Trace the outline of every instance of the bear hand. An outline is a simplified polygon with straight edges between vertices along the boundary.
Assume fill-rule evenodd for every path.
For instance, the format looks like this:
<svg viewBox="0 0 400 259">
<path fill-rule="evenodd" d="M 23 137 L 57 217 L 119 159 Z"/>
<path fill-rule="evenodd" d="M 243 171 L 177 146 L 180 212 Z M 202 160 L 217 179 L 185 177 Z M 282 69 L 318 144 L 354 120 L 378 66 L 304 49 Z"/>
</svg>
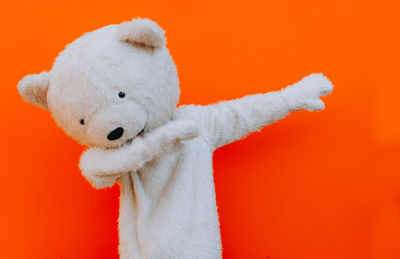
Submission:
<svg viewBox="0 0 400 259">
<path fill-rule="evenodd" d="M 304 78 L 300 81 L 282 90 L 282 95 L 286 103 L 288 104 L 290 111 L 305 109 L 309 111 L 319 111 L 323 110 L 325 106 L 323 101 L 319 97 L 324 96 L 330 94 L 333 89 L 333 86 L 329 79 L 324 76 L 320 73 L 321 74 L 312 74 Z"/>
<path fill-rule="evenodd" d="M 172 153 L 177 152 L 183 148 L 185 141 L 191 140 L 199 135 L 199 129 L 197 125 L 194 121 L 186 120 L 173 120 L 165 125 L 158 128 L 153 131 L 147 136 L 145 138 L 148 144 L 152 147 L 151 150 L 154 151 L 154 156 L 158 156 L 162 155 L 166 153 Z"/>
</svg>

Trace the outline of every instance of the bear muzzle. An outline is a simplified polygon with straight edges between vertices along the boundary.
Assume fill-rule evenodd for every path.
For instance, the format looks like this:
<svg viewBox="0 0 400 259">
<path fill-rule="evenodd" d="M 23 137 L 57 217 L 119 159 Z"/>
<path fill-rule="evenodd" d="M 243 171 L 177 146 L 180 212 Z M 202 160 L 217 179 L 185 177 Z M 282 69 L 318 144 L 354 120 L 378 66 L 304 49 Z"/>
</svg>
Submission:
<svg viewBox="0 0 400 259">
<path fill-rule="evenodd" d="M 147 115 L 145 111 L 141 106 L 130 100 L 125 100 L 118 103 L 103 107 L 91 116 L 87 118 L 87 123 L 85 122 L 87 140 L 88 146 L 94 146 L 106 148 L 117 148 L 131 141 L 145 128 L 147 120 Z"/>
</svg>

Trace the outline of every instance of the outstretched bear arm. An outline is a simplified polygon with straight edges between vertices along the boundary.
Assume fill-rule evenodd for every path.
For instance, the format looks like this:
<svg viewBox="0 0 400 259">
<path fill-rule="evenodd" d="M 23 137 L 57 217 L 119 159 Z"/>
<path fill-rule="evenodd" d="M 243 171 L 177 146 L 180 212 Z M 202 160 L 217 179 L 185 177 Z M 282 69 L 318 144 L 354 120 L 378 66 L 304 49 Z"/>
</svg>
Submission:
<svg viewBox="0 0 400 259">
<path fill-rule="evenodd" d="M 256 131 L 285 117 L 291 112 L 300 110 L 319 111 L 324 109 L 324 102 L 319 98 L 332 92 L 333 86 L 329 80 L 321 74 L 311 74 L 300 81 L 280 91 L 251 95 L 239 99 L 227 101 L 205 106 L 183 106 L 182 111 L 188 110 L 192 115 L 193 118 L 197 118 L 200 123 L 201 129 L 205 137 L 213 149 L 220 147 L 240 139 L 251 133 Z"/>
</svg>

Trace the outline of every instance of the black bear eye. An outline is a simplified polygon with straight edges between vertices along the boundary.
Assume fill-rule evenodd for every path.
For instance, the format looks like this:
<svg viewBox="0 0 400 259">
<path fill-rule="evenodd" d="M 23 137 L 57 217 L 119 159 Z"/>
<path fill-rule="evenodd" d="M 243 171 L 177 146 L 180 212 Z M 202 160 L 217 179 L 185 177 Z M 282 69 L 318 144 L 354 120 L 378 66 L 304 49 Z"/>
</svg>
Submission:
<svg viewBox="0 0 400 259">
<path fill-rule="evenodd" d="M 119 96 L 120 98 L 124 98 L 125 97 L 125 93 L 123 92 L 119 92 Z"/>
<path fill-rule="evenodd" d="M 84 125 L 85 123 L 84 119 L 81 119 L 80 122 L 80 124 Z"/>
</svg>

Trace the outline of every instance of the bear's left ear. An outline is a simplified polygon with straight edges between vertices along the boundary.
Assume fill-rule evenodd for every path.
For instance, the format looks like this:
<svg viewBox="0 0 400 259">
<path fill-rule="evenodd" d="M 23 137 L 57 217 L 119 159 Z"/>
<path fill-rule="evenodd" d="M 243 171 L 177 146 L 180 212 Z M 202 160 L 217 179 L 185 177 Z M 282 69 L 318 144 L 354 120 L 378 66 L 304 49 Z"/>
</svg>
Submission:
<svg viewBox="0 0 400 259">
<path fill-rule="evenodd" d="M 137 18 L 131 21 L 123 23 L 118 25 L 117 34 L 117 39 L 123 42 L 127 42 L 128 43 L 141 45 L 147 47 L 155 48 L 164 46 L 166 44 L 165 33 L 163 29 L 155 22 L 148 19 Z"/>
<path fill-rule="evenodd" d="M 49 110 L 47 103 L 47 93 L 49 85 L 49 76 L 48 72 L 44 71 L 39 74 L 34 74 L 25 76 L 18 84 L 17 88 L 20 94 L 24 100 L 32 104 L 42 108 L 46 110 Z"/>
</svg>

